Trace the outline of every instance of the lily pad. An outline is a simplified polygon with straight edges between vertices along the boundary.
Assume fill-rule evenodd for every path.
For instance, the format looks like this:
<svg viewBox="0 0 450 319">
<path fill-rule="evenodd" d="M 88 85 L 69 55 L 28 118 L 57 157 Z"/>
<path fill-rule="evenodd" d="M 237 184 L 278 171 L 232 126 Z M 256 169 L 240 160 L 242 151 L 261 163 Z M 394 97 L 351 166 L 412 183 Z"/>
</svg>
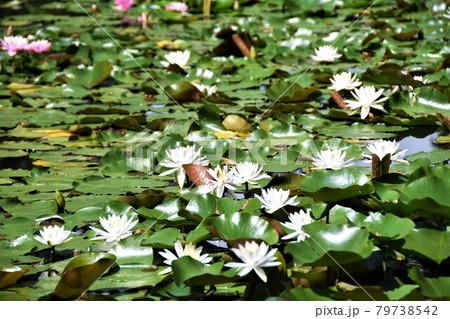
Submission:
<svg viewBox="0 0 450 319">
<path fill-rule="evenodd" d="M 25 275 L 31 268 L 27 266 L 3 266 L 1 267 L 0 268 L 0 288 L 3 288 L 8 286 L 12 284 Z"/>
<path fill-rule="evenodd" d="M 211 232 L 218 235 L 222 239 L 235 246 L 239 243 L 243 244 L 244 241 L 253 240 L 265 241 L 270 245 L 275 244 L 278 240 L 278 233 L 272 228 L 270 226 L 268 222 L 257 216 L 253 216 L 245 213 L 236 212 L 231 214 L 222 214 L 221 216 L 213 217 L 208 217 L 205 221 L 205 227 Z"/>
<path fill-rule="evenodd" d="M 76 300 L 116 261 L 116 257 L 114 255 L 94 252 L 88 252 L 80 255 L 75 258 L 69 263 L 61 274 L 61 278 L 53 293 L 53 298 L 64 300 Z"/>
<path fill-rule="evenodd" d="M 306 179 L 304 179 L 300 186 L 303 193 L 316 199 L 328 202 L 337 202 L 342 200 L 371 194 L 374 192 L 374 188 L 370 180 L 360 169 L 355 167 L 356 168 L 345 168 L 333 171 L 331 170 L 315 171 L 307 175 Z"/>
<path fill-rule="evenodd" d="M 366 229 L 362 229 L 358 227 L 349 227 L 345 225 L 331 225 L 316 223 L 305 226 L 307 233 L 311 236 L 304 241 L 296 243 L 289 243 L 286 247 L 284 252 L 292 255 L 297 266 L 308 265 L 333 266 L 337 263 L 344 264 L 359 260 L 365 259 L 370 256 L 374 247 L 373 243 L 369 238 L 369 233 Z"/>
<path fill-rule="evenodd" d="M 174 274 L 175 283 L 179 285 L 186 284 L 184 285 L 195 286 L 217 284 L 229 282 L 236 279 L 236 270 L 229 270 L 223 273 L 221 273 L 223 266 L 223 262 L 214 263 L 211 265 L 206 265 L 188 256 L 182 257 L 172 262 L 171 266 Z"/>
</svg>

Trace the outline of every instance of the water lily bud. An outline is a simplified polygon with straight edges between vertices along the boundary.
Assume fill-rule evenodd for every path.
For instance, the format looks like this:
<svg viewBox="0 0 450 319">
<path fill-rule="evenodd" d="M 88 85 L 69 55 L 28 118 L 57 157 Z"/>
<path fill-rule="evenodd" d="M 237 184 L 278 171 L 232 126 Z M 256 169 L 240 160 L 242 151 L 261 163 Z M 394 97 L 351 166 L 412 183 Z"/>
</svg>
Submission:
<svg viewBox="0 0 450 319">
<path fill-rule="evenodd" d="M 64 210 L 65 205 L 65 201 L 64 197 L 60 191 L 59 190 L 55 190 L 55 192 L 54 197 L 57 203 L 59 209 Z"/>
<path fill-rule="evenodd" d="M 222 123 L 224 127 L 228 130 L 234 131 L 237 132 L 246 132 L 250 131 L 250 125 L 246 120 L 241 117 L 237 115 L 232 114 L 227 116 L 226 117 Z"/>
<path fill-rule="evenodd" d="M 372 178 L 379 177 L 389 173 L 389 169 L 391 162 L 391 154 L 386 154 L 381 160 L 376 154 L 372 154 L 372 158 L 371 175 Z"/>
<path fill-rule="evenodd" d="M 254 46 L 251 46 L 250 51 L 250 59 L 255 59 L 257 56 L 257 54 Z"/>
<path fill-rule="evenodd" d="M 141 23 L 142 23 L 142 27 L 143 29 L 147 29 L 148 27 L 148 23 L 150 19 L 149 13 L 147 12 L 143 12 L 140 17 Z"/>
<path fill-rule="evenodd" d="M 5 36 L 11 36 L 13 33 L 13 27 L 10 25 L 7 29 L 5 33 Z"/>
<path fill-rule="evenodd" d="M 97 5 L 96 4 L 92 4 L 91 9 L 91 13 L 93 14 L 95 14 L 99 13 L 99 9 Z"/>
</svg>

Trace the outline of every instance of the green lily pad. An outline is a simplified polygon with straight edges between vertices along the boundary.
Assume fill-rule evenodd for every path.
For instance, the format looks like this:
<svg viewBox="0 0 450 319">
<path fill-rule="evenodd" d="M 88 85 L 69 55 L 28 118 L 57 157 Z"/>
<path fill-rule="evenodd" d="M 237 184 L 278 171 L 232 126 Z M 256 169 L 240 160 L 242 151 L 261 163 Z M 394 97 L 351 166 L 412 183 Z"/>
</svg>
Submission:
<svg viewBox="0 0 450 319">
<path fill-rule="evenodd" d="M 111 289 L 115 289 L 123 291 L 144 288 L 149 288 L 155 286 L 162 281 L 165 277 L 158 274 L 158 271 L 152 268 L 140 267 L 131 267 L 121 266 L 119 270 L 111 274 L 108 273 L 93 283 L 89 290 L 95 292 L 103 290 L 111 291 Z"/>
<path fill-rule="evenodd" d="M 200 219 L 205 218 L 216 213 L 217 207 L 217 201 L 215 196 L 210 194 L 203 194 L 201 195 L 195 195 L 190 201 L 186 207 L 186 209 L 189 213 L 194 215 L 198 215 Z"/>
<path fill-rule="evenodd" d="M 173 261 L 171 265 L 174 275 L 175 282 L 179 285 L 184 284 L 190 286 L 195 286 L 217 284 L 230 282 L 236 279 L 236 270 L 229 270 L 223 273 L 221 273 L 224 263 L 222 262 L 214 263 L 211 265 L 206 265 L 188 256 L 185 256 Z"/>
<path fill-rule="evenodd" d="M 68 300 L 76 300 L 116 261 L 116 257 L 114 255 L 94 252 L 90 252 L 81 254 L 73 259 L 65 268 L 61 275 L 61 278 L 53 293 L 53 297 L 57 299 Z"/>
<path fill-rule="evenodd" d="M 297 287 L 287 290 L 282 293 L 281 297 L 285 300 L 292 301 L 331 301 L 335 300 L 333 297 L 332 291 L 324 289 L 317 289 Z"/>
<path fill-rule="evenodd" d="M 331 137 L 352 138 L 356 137 L 360 139 L 379 139 L 388 138 L 396 136 L 396 132 L 405 131 L 407 128 L 399 126 L 387 126 L 382 124 L 370 125 L 365 124 L 361 123 L 355 123 L 349 126 L 347 125 L 339 125 L 335 124 L 319 129 L 320 133 Z"/>
<path fill-rule="evenodd" d="M 142 240 L 141 244 L 150 246 L 156 248 L 173 248 L 175 242 L 183 237 L 181 233 L 177 228 L 165 228 L 158 231 L 146 239 Z"/>
<path fill-rule="evenodd" d="M 401 218 L 396 216 L 392 214 L 388 214 L 384 215 L 380 213 L 370 213 L 368 217 L 362 222 L 360 226 L 366 226 L 370 233 L 382 239 L 399 239 L 405 237 L 412 232 L 415 226 L 414 222 L 407 218 Z"/>
<path fill-rule="evenodd" d="M 208 217 L 205 221 L 205 227 L 211 232 L 218 235 L 221 238 L 229 243 L 242 243 L 245 241 L 255 239 L 265 241 L 270 245 L 275 244 L 278 240 L 278 233 L 272 228 L 270 226 L 268 222 L 257 216 L 252 216 L 248 214 L 236 212 L 231 214 L 222 214 L 221 216 L 213 217 Z"/>
<path fill-rule="evenodd" d="M 424 228 L 415 229 L 407 236 L 403 239 L 394 243 L 395 247 L 406 253 L 421 257 L 427 258 L 439 264 L 441 263 L 450 256 L 450 233 L 447 232 Z"/>
<path fill-rule="evenodd" d="M 148 267 L 152 267 L 153 258 L 153 249 L 150 247 L 141 246 L 142 240 L 142 234 L 136 234 L 126 238 L 122 240 L 113 247 L 108 253 L 112 254 L 117 257 L 116 263 L 119 265 L 134 265 L 132 266 L 139 265 Z"/>
<path fill-rule="evenodd" d="M 358 227 L 349 227 L 345 225 L 330 225 L 318 223 L 314 223 L 304 227 L 311 237 L 302 242 L 287 244 L 284 252 L 292 255 L 297 266 L 308 265 L 333 266 L 337 263 L 344 264 L 367 258 L 371 255 L 374 246 L 372 242 L 369 238 L 369 233 L 366 229 L 362 229 Z"/>
<path fill-rule="evenodd" d="M 337 202 L 342 200 L 371 194 L 374 192 L 374 188 L 370 180 L 359 168 L 355 167 L 356 168 L 345 168 L 337 170 L 329 170 L 315 171 L 309 174 L 308 173 L 300 186 L 303 193 L 316 199 L 328 202 Z"/>
<path fill-rule="evenodd" d="M 92 70 L 86 69 L 77 69 L 73 71 L 72 77 L 66 77 L 66 81 L 71 84 L 82 85 L 87 88 L 91 88 L 95 87 L 99 85 L 108 78 L 110 77 L 112 69 L 113 69 L 112 64 L 108 61 L 102 61 L 94 64 Z"/>
<path fill-rule="evenodd" d="M 422 292 L 425 296 L 432 298 L 450 298 L 450 277 L 427 278 L 423 276 L 416 266 L 409 271 L 408 276 L 412 280 L 419 285 Z"/>
<path fill-rule="evenodd" d="M 272 85 L 272 86 L 268 89 L 266 93 L 269 98 L 275 101 L 286 102 L 298 102 L 306 100 L 308 97 L 318 89 L 318 85 L 314 85 L 308 88 L 302 88 L 298 83 L 291 83 L 282 81 Z"/>
<path fill-rule="evenodd" d="M 423 166 L 414 171 L 407 180 L 404 188 L 400 196 L 400 200 L 405 206 L 402 210 L 408 210 L 410 214 L 415 214 L 433 218 L 436 216 L 442 216 L 446 218 L 450 218 L 450 199 L 448 195 L 450 192 L 450 180 L 446 177 L 450 175 L 450 167 L 446 166 L 429 167 Z"/>
<path fill-rule="evenodd" d="M 8 286 L 12 284 L 25 275 L 31 268 L 27 266 L 3 266 L 1 267 L 0 268 L 0 288 L 3 288 Z"/>
</svg>

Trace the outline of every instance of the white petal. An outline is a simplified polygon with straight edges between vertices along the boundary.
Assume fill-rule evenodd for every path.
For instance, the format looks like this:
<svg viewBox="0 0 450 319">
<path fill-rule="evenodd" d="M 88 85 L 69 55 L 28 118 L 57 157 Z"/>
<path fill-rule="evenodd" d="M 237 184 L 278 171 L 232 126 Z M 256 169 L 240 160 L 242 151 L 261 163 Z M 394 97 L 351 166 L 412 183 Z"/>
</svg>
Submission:
<svg viewBox="0 0 450 319">
<path fill-rule="evenodd" d="M 259 277 L 260 277 L 262 281 L 267 282 L 267 277 L 263 269 L 259 267 L 255 267 L 254 270 Z"/>
</svg>

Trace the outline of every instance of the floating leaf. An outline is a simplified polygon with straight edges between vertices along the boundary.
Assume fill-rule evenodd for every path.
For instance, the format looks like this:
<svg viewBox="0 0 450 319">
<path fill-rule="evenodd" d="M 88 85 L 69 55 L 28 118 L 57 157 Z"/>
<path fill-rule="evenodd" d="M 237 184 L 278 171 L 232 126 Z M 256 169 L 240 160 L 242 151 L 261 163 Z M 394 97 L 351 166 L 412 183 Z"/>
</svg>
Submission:
<svg viewBox="0 0 450 319">
<path fill-rule="evenodd" d="M 250 131 L 250 125 L 246 120 L 241 117 L 237 115 L 232 114 L 226 116 L 222 123 L 225 128 L 232 131 L 242 133 L 246 133 Z"/>
<path fill-rule="evenodd" d="M 75 257 L 65 268 L 61 275 L 61 278 L 53 293 L 53 297 L 56 299 L 69 300 L 77 300 L 112 264 L 116 261 L 116 257 L 110 254 L 93 252 L 87 252 Z"/>
<path fill-rule="evenodd" d="M 0 288 L 3 288 L 8 286 L 12 284 L 25 275 L 31 268 L 27 266 L 2 266 L 4 267 L 0 267 Z"/>
<path fill-rule="evenodd" d="M 286 247 L 284 252 L 292 255 L 297 266 L 307 265 L 311 265 L 333 266 L 337 263 L 342 264 L 350 263 L 357 260 L 361 260 L 371 256 L 374 245 L 369 239 L 369 233 L 366 229 L 362 229 L 358 227 L 349 227 L 345 225 L 330 225 L 318 223 L 305 226 L 307 232 L 311 236 L 304 241 L 296 243 L 289 243 Z"/>
<path fill-rule="evenodd" d="M 205 225 L 207 229 L 229 243 L 237 247 L 237 244 L 249 240 L 254 240 L 265 241 L 270 245 L 275 244 L 278 240 L 278 234 L 274 229 L 270 227 L 268 222 L 257 216 L 252 216 L 245 213 L 234 213 L 230 214 L 222 214 L 221 216 L 213 217 L 208 217 L 205 221 Z"/>
<path fill-rule="evenodd" d="M 438 299 L 439 298 L 450 297 L 450 277 L 427 278 L 423 276 L 416 266 L 409 271 L 408 276 L 412 280 L 419 285 L 422 292 L 425 296 Z"/>
<path fill-rule="evenodd" d="M 236 270 L 230 270 L 224 273 L 221 273 L 224 263 L 222 262 L 215 263 L 211 265 L 206 265 L 188 256 L 185 256 L 173 261 L 171 265 L 174 275 L 175 282 L 179 285 L 186 284 L 184 285 L 195 286 L 217 284 L 230 282 L 236 279 Z"/>
<path fill-rule="evenodd" d="M 450 217 L 450 199 L 448 195 L 450 192 L 450 179 L 445 177 L 450 176 L 450 167 L 444 166 L 431 167 L 423 166 L 413 172 L 407 180 L 404 188 L 400 196 L 400 200 L 405 206 L 402 210 L 408 210 L 410 214 L 416 214 L 428 217 L 442 216 L 448 218 Z"/>
<path fill-rule="evenodd" d="M 395 247 L 396 247 L 405 253 L 427 258 L 439 264 L 449 257 L 450 257 L 450 233 L 447 232 L 424 228 L 415 229 L 407 236 L 403 239 L 394 243 Z"/>
<path fill-rule="evenodd" d="M 315 171 L 307 175 L 306 179 L 302 182 L 301 187 L 302 192 L 316 199 L 328 202 L 334 202 L 355 197 L 368 195 L 374 192 L 374 188 L 370 180 L 359 168 L 355 167 L 356 168 L 345 168 L 337 170 L 329 170 Z"/>
<path fill-rule="evenodd" d="M 382 215 L 381 213 L 370 213 L 368 217 L 361 223 L 361 226 L 365 226 L 369 231 L 372 234 L 383 239 L 399 239 L 405 237 L 412 232 L 415 226 L 414 222 L 407 218 L 401 218 L 391 214 Z"/>
<path fill-rule="evenodd" d="M 274 84 L 268 89 L 266 93 L 269 98 L 276 101 L 285 102 L 298 102 L 306 100 L 308 97 L 318 89 L 318 85 L 314 85 L 308 88 L 303 88 L 296 83 L 292 83 L 281 81 L 275 84 Z"/>
</svg>

